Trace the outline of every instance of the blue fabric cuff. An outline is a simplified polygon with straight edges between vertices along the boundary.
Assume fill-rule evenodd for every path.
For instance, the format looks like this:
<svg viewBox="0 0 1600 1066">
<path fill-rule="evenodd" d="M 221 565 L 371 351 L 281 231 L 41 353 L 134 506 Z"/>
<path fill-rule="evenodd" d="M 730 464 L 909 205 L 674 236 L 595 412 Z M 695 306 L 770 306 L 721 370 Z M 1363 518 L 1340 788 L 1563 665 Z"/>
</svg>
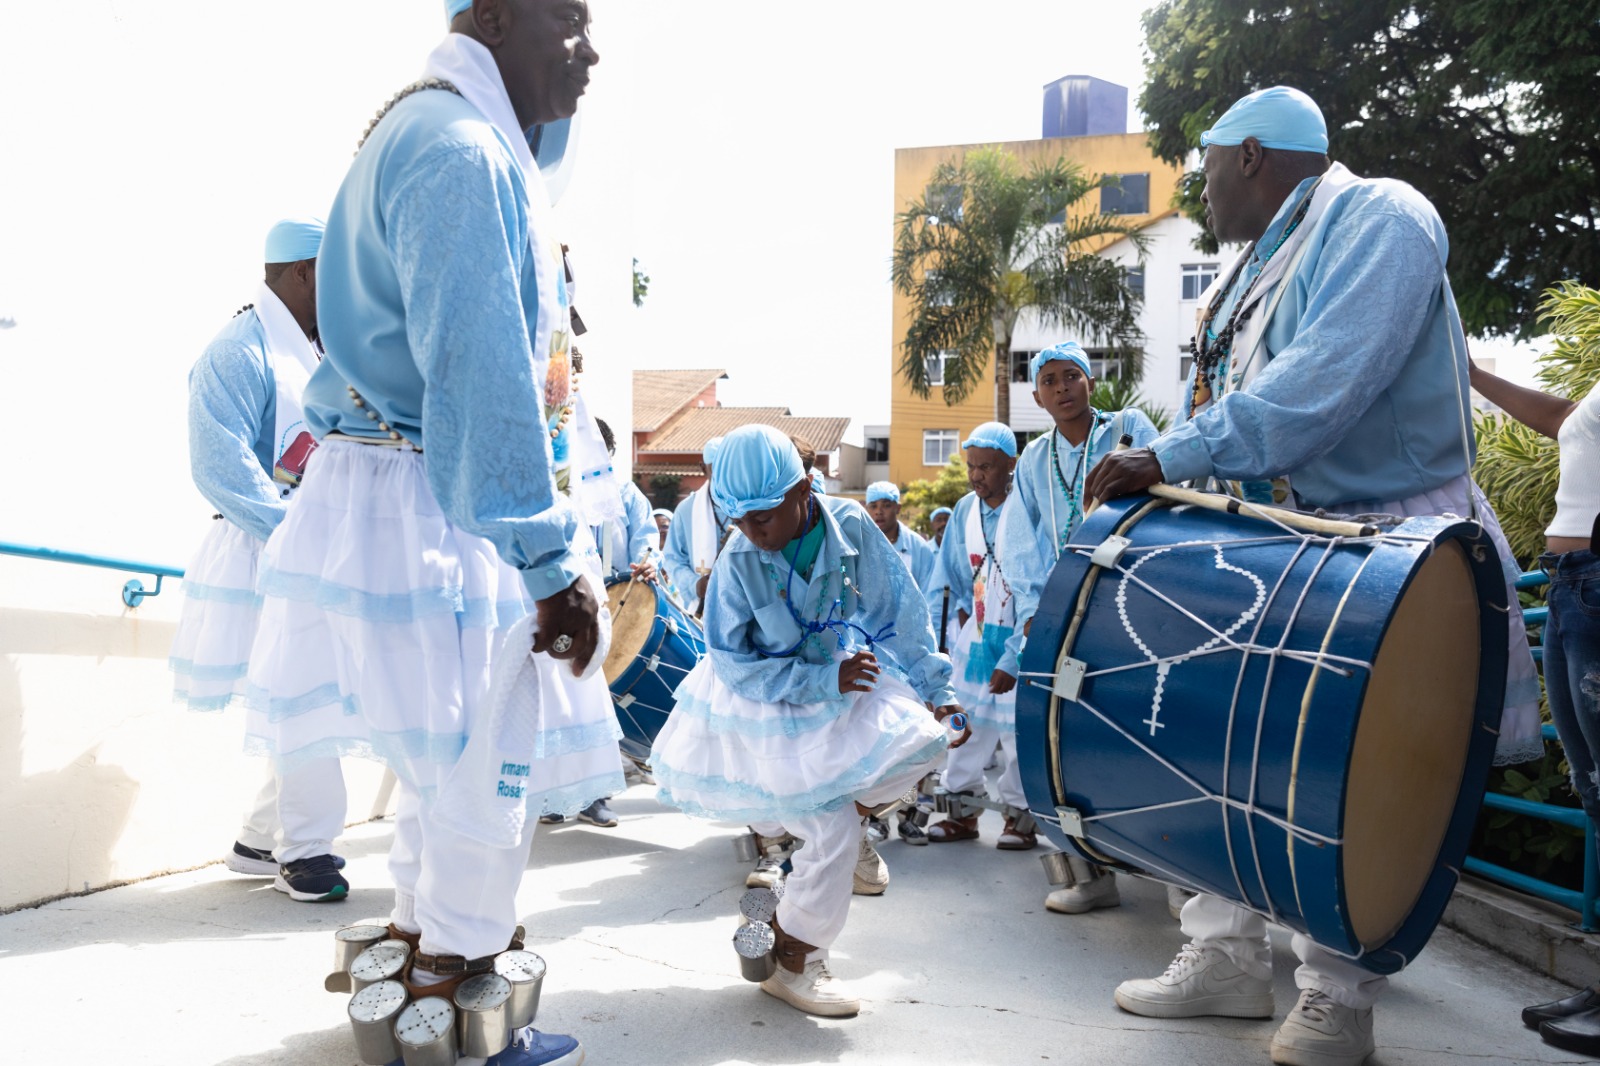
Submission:
<svg viewBox="0 0 1600 1066">
<path fill-rule="evenodd" d="M 995 668 L 1008 674 L 1015 678 L 1020 677 L 1020 668 L 1019 663 L 1020 649 L 1013 650 L 1012 641 L 1008 641 L 1005 650 L 996 663 Z M 1013 636 L 1020 637 L 1020 633 Z"/>
<path fill-rule="evenodd" d="M 1186 422 L 1176 427 L 1156 440 L 1151 446 L 1161 466 L 1164 482 L 1177 483 L 1211 477 L 1214 471 L 1212 460 L 1204 440 L 1193 422 Z"/>
<path fill-rule="evenodd" d="M 537 564 L 521 568 L 523 583 L 534 600 L 543 600 L 567 588 L 580 578 L 584 572 L 579 556 L 568 550 L 559 554 L 548 557 Z"/>
</svg>

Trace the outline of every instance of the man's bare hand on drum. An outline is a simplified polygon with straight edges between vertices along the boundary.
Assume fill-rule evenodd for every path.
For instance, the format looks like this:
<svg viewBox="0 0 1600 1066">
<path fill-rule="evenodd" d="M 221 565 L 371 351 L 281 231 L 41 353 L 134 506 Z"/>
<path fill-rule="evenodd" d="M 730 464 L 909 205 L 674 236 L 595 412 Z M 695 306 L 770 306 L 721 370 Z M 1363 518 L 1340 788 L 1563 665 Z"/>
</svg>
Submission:
<svg viewBox="0 0 1600 1066">
<path fill-rule="evenodd" d="M 841 694 L 870 691 L 874 688 L 881 670 L 876 657 L 870 652 L 862 649 L 839 663 L 839 690 Z"/>
<path fill-rule="evenodd" d="M 1005 671 L 997 668 L 993 672 L 989 683 L 990 691 L 997 695 L 1002 695 L 1011 691 L 1016 685 L 1016 677 Z"/>
<path fill-rule="evenodd" d="M 654 583 L 656 578 L 656 569 L 653 563 L 647 561 L 630 564 L 631 573 L 634 580 L 646 583 Z"/>
<path fill-rule="evenodd" d="M 1139 492 L 1163 481 L 1163 473 L 1159 461 L 1154 452 L 1148 449 L 1134 449 L 1114 452 L 1105 456 L 1088 476 L 1084 492 L 1087 500 L 1102 501 Z"/>
<path fill-rule="evenodd" d="M 963 727 L 957 738 L 951 741 L 949 748 L 956 748 L 962 746 L 971 736 L 970 719 L 959 705 L 952 704 L 938 708 L 934 711 L 935 719 L 942 723 L 955 714 L 961 714 L 963 719 Z"/>
<path fill-rule="evenodd" d="M 586 581 L 580 578 L 564 590 L 536 603 L 537 629 L 532 647 L 534 653 L 546 652 L 556 659 L 571 660 L 574 675 L 581 675 L 588 666 L 598 647 L 599 635 L 598 604 Z"/>
</svg>

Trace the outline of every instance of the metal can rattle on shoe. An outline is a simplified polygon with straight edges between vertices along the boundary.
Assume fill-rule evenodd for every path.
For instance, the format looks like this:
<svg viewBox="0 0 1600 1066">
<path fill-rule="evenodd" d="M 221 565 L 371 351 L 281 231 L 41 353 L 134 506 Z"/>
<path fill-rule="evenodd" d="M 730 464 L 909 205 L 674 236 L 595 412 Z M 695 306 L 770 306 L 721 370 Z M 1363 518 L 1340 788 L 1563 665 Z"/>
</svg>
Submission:
<svg viewBox="0 0 1600 1066">
<path fill-rule="evenodd" d="M 463 1056 L 488 1058 L 497 1054 L 509 1044 L 510 1036 L 507 1007 L 512 994 L 512 987 L 505 977 L 493 973 L 483 973 L 469 978 L 458 987 L 454 996 L 454 1005 L 459 1013 L 460 1049 Z"/>
<path fill-rule="evenodd" d="M 760 848 L 756 835 L 752 832 L 747 832 L 734 837 L 731 842 L 737 861 L 747 863 L 755 861 L 760 856 Z"/>
<path fill-rule="evenodd" d="M 776 936 L 771 926 L 762 921 L 752 921 L 738 928 L 733 938 L 734 947 L 740 958 L 741 974 L 747 981 L 760 982 L 772 976 L 777 966 L 775 951 Z"/>
<path fill-rule="evenodd" d="M 455 1028 L 455 1011 L 450 1002 L 438 996 L 429 996 L 412 1002 L 400 1014 L 395 1024 L 395 1035 L 405 1066 L 454 1066 L 458 1058 Z"/>
<path fill-rule="evenodd" d="M 360 1061 L 369 1066 L 387 1066 L 401 1057 L 402 1052 L 394 1037 L 395 1020 L 409 1002 L 406 990 L 399 981 L 385 980 L 366 986 L 352 997 L 347 1008 Z"/>
<path fill-rule="evenodd" d="M 753 922 L 771 923 L 784 892 L 784 882 L 781 878 L 771 887 L 761 886 L 747 889 L 742 895 L 739 904 L 740 914 Z"/>
<path fill-rule="evenodd" d="M 496 956 L 494 962 L 494 972 L 507 980 L 511 987 L 511 997 L 507 1007 L 508 1030 L 514 1031 L 533 1024 L 538 1010 L 542 983 L 547 969 L 545 961 L 537 954 L 524 950 L 509 950 Z"/>
<path fill-rule="evenodd" d="M 352 989 L 357 992 L 376 982 L 398 978 L 410 956 L 410 947 L 402 940 L 383 940 L 363 950 L 351 964 L 349 972 Z"/>
<path fill-rule="evenodd" d="M 324 981 L 325 990 L 332 992 L 349 992 L 353 990 L 348 971 L 354 961 L 366 948 L 386 939 L 389 933 L 384 925 L 362 924 L 339 929 L 335 933 L 334 969 Z"/>
</svg>

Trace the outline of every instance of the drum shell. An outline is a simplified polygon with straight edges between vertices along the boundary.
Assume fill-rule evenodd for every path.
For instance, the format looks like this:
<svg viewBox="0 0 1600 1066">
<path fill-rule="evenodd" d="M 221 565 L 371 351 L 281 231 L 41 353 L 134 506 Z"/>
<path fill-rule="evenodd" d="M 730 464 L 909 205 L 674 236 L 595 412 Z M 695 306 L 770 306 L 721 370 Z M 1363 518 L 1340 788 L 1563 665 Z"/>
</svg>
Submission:
<svg viewBox="0 0 1600 1066">
<path fill-rule="evenodd" d="M 1258 574 L 1267 592 L 1262 610 L 1233 635 L 1261 646 L 1284 645 L 1372 663 L 1381 650 L 1397 608 L 1425 560 L 1460 545 L 1477 599 L 1478 687 L 1458 793 L 1430 875 L 1406 919 L 1385 943 L 1363 945 L 1350 927 L 1341 845 L 1295 841 L 1269 819 L 1290 816 L 1296 827 L 1342 841 L 1353 749 L 1370 674 L 1356 668 L 1346 676 L 1302 662 L 1256 655 L 1243 667 L 1236 651 L 1193 658 L 1170 668 L 1159 715 L 1151 714 L 1153 667 L 1089 676 L 1077 702 L 1060 699 L 1058 779 L 1051 760 L 1051 693 L 1041 686 L 1019 685 L 1018 738 L 1025 791 L 1047 837 L 1084 855 L 1222 896 L 1289 926 L 1378 973 L 1395 972 L 1424 945 L 1454 887 L 1492 756 L 1505 676 L 1505 588 L 1494 547 L 1475 525 L 1442 518 L 1411 519 L 1381 545 L 1352 543 L 1326 553 L 1317 545 L 1293 558 L 1293 545 L 1229 544 L 1281 536 L 1282 530 L 1255 521 L 1187 508 L 1155 511 L 1128 529 L 1125 519 L 1150 501 L 1138 496 L 1102 507 L 1075 535 L 1074 544 L 1090 550 L 1115 531 L 1141 545 L 1221 544 L 1227 564 Z M 1053 672 L 1090 566 L 1087 557 L 1070 551 L 1059 560 L 1041 597 L 1022 665 L 1024 674 Z M 1102 571 L 1071 654 L 1095 671 L 1141 659 L 1117 611 L 1137 629 L 1140 589 L 1111 609 L 1120 573 Z M 1202 618 L 1219 620 L 1232 611 L 1222 600 L 1249 603 L 1248 578 L 1215 568 L 1209 549 L 1188 547 L 1195 582 L 1175 592 L 1181 569 L 1171 565 L 1156 585 Z M 1167 621 L 1140 636 L 1156 657 L 1179 656 L 1198 643 L 1182 622 Z M 1176 806 L 1089 822 L 1078 840 L 1051 823 L 1059 805 L 1093 816 L 1166 803 Z M 1158 761 L 1157 756 L 1236 805 L 1194 801 L 1198 791 Z M 1118 723 L 1125 736 L 1087 709 L 1090 705 Z M 1152 562 L 1143 575 L 1162 573 Z M 1207 584 L 1221 590 L 1214 603 Z"/>
<path fill-rule="evenodd" d="M 635 584 L 626 592 L 631 610 L 634 597 L 647 595 L 653 598 L 655 618 L 644 641 L 628 664 L 607 683 L 623 734 L 618 746 L 625 755 L 646 765 L 655 739 L 674 705 L 673 691 L 706 652 L 702 626 L 654 585 Z M 614 645 L 614 654 L 626 654 L 627 649 Z M 627 586 L 625 582 L 612 584 L 612 592 Z M 628 696 L 634 697 L 626 706 L 621 705 Z M 658 662 L 655 670 L 650 667 L 651 660 Z M 608 679 L 613 674 L 608 661 Z"/>
</svg>

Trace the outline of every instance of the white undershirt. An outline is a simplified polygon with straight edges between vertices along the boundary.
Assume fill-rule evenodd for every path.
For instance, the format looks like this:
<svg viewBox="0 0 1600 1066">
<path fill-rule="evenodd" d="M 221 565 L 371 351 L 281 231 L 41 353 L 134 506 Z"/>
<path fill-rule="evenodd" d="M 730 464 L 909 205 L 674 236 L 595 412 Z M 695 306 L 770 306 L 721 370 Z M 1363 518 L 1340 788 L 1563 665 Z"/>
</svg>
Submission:
<svg viewBox="0 0 1600 1066">
<path fill-rule="evenodd" d="M 1546 531 L 1546 537 L 1589 538 L 1596 516 L 1600 511 L 1600 382 L 1597 383 L 1566 419 L 1558 432 L 1560 478 L 1556 494 L 1556 514 Z"/>
</svg>

